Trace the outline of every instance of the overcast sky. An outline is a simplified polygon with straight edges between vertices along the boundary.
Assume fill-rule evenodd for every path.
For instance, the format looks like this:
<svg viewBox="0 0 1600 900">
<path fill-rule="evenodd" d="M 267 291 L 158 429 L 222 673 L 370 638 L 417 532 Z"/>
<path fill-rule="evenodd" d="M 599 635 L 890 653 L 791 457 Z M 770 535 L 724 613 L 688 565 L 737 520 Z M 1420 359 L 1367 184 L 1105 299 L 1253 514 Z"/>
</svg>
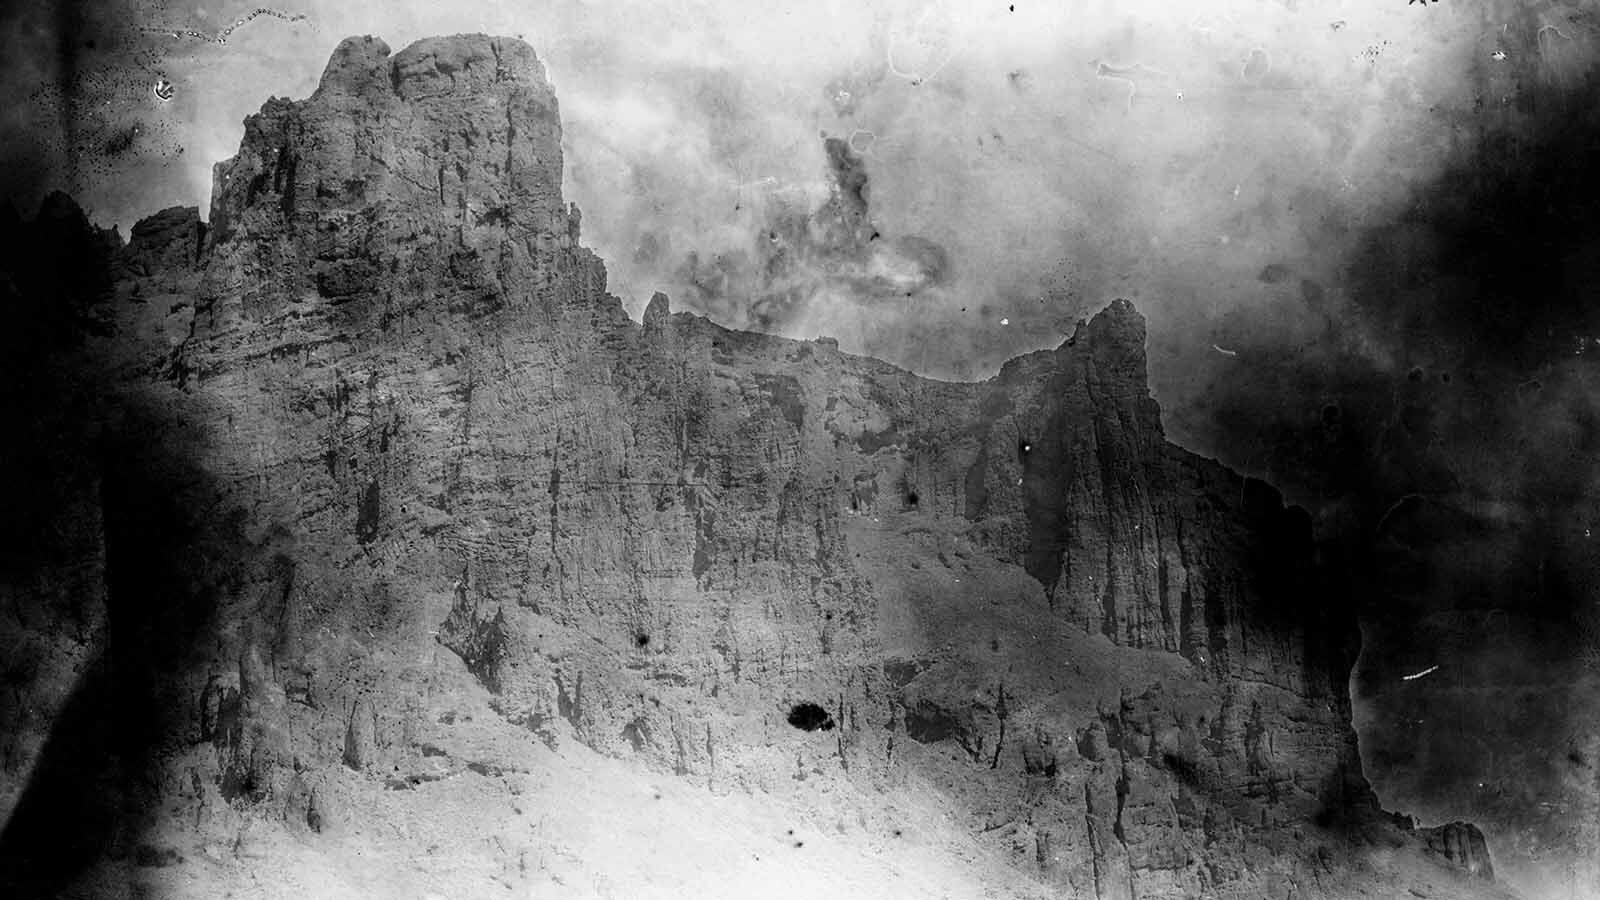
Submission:
<svg viewBox="0 0 1600 900">
<path fill-rule="evenodd" d="M 822 136 L 847 138 L 863 158 L 873 223 L 886 237 L 917 237 L 944 250 L 944 272 L 912 295 L 859 296 L 817 283 L 761 325 L 798 336 L 835 333 L 845 345 L 940 377 L 985 377 L 1012 353 L 1054 344 L 1079 316 L 1125 294 L 1165 333 L 1185 335 L 1155 361 L 1157 392 L 1174 395 L 1194 357 L 1211 350 L 1219 310 L 1275 302 L 1283 287 L 1256 277 L 1273 264 L 1332 289 L 1343 238 L 1447 162 L 1454 139 L 1447 114 L 1470 102 L 1478 71 L 1527 19 L 1497 23 L 1480 3 L 1358 0 L 1240 0 L 1176 5 L 1158 0 L 1065 3 L 813 2 L 762 9 L 731 0 L 676 0 L 670 3 L 351 2 L 290 5 L 234 28 L 223 43 L 206 41 L 255 7 L 222 3 L 137 3 L 34 5 L 7 29 L 13 97 L 35 100 L 10 107 L 13 166 L 10 189 L 25 195 L 47 184 L 68 187 L 101 221 L 122 226 L 167 205 L 207 205 L 212 163 L 233 154 L 244 118 L 268 96 L 307 96 L 333 46 L 347 34 L 374 33 L 397 49 L 422 35 L 479 30 L 524 36 L 545 61 L 566 121 L 567 195 L 585 209 L 588 241 L 607 259 L 614 288 L 636 315 L 656 288 L 731 325 L 749 324 L 748 296 L 724 296 L 684 260 L 695 252 L 700 274 L 755 254 L 774 214 L 819 202 L 830 186 Z M 1545 68 L 1588 34 L 1554 6 L 1536 20 L 1549 26 L 1535 47 L 1506 45 L 1508 68 L 1543 50 Z M 171 81 L 174 98 L 163 103 L 151 89 L 157 77 Z"/>
</svg>

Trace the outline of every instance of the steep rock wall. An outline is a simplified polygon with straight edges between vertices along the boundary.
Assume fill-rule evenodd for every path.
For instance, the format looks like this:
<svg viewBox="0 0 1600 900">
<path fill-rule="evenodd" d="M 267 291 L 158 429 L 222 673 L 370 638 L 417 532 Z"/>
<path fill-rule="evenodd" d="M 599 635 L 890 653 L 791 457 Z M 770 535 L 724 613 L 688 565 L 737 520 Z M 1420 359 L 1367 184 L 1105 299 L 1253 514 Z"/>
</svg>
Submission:
<svg viewBox="0 0 1600 900">
<path fill-rule="evenodd" d="M 423 41 L 396 54 L 372 37 L 345 40 L 307 101 L 272 100 L 248 120 L 238 156 L 219 164 L 208 226 L 191 210 L 166 210 L 98 252 L 113 280 L 90 292 L 105 337 L 86 352 L 110 385 L 91 418 L 104 425 L 74 463 L 113 488 L 72 494 L 85 508 L 78 572 L 93 633 L 63 653 L 89 658 L 158 630 L 159 676 L 138 689 L 146 704 L 164 710 L 141 803 L 176 806 L 199 833 L 261 808 L 319 830 L 340 817 L 328 786 L 337 768 L 399 790 L 441 777 L 438 653 L 459 655 L 503 718 L 549 746 L 572 740 L 712 787 L 810 799 L 829 811 L 931 786 L 942 809 L 1039 880 L 1077 897 L 1341 896 L 1374 870 L 1363 849 L 1381 843 L 1472 864 L 1484 851 L 1459 833 L 1413 834 L 1382 816 L 1359 768 L 1346 687 L 1356 631 L 1340 586 L 1319 568 L 1308 519 L 1271 489 L 1166 443 L 1145 379 L 1144 321 L 1127 301 L 1115 301 L 1058 348 L 1015 359 L 985 383 L 941 383 L 814 343 L 730 331 L 653 299 L 641 324 L 628 319 L 562 198 L 559 110 L 532 51 L 518 40 L 465 36 Z M 113 489 L 133 459 L 107 448 L 158 441 L 131 494 Z M 116 561 L 130 553 L 174 564 L 118 580 Z M 174 522 L 131 513 L 171 488 Z M 120 632 L 116 623 L 155 609 L 159 616 Z M 147 653 L 119 671 L 151 670 Z"/>
</svg>

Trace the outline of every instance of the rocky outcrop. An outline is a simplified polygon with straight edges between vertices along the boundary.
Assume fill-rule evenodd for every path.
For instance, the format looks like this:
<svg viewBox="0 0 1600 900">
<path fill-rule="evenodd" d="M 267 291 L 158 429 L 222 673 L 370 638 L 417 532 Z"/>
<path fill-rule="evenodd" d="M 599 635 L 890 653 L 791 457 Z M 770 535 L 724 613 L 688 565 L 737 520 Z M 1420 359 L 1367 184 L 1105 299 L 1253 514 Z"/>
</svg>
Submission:
<svg viewBox="0 0 1600 900">
<path fill-rule="evenodd" d="M 139 741 L 150 771 L 131 801 L 214 833 L 262 810 L 317 833 L 342 818 L 335 784 L 404 791 L 472 768 L 438 737 L 457 725 L 438 654 L 451 652 L 529 748 L 575 742 L 711 788 L 867 808 L 932 786 L 941 813 L 1038 882 L 1069 897 L 1347 896 L 1352 883 L 1382 877 L 1362 849 L 1383 840 L 1421 856 L 1425 840 L 1383 816 L 1360 770 L 1346 687 L 1357 633 L 1340 585 L 1320 569 L 1308 519 L 1270 488 L 1168 444 L 1145 380 L 1144 321 L 1128 301 L 1115 301 L 1058 348 L 1018 358 L 981 384 L 941 383 L 816 343 L 729 331 L 653 297 L 640 325 L 606 291 L 602 263 L 579 244 L 579 212 L 562 201 L 558 105 L 531 50 L 519 41 L 475 36 L 425 40 L 395 54 L 372 37 L 342 42 L 310 99 L 270 101 L 247 122 L 239 155 L 218 165 L 208 226 L 190 210 L 170 210 L 135 226 L 131 243 L 104 252 L 113 277 L 88 303 L 109 336 L 74 358 L 107 383 L 84 418 L 150 447 L 138 458 L 81 452 L 67 467 L 112 486 L 138 473 L 133 493 L 77 491 L 71 581 L 112 623 L 75 646 L 84 659 L 159 634 L 122 669 L 160 672 L 139 689 L 167 727 Z M 1439 836 L 1442 857 L 1481 873 L 1482 841 Z M 131 512 L 164 489 L 172 522 Z M 38 595 L 49 616 L 67 600 Z"/>
<path fill-rule="evenodd" d="M 1474 876 L 1490 881 L 1494 881 L 1494 871 L 1485 839 L 1480 829 L 1470 823 L 1454 822 L 1423 831 L 1430 851 L 1442 856 Z"/>
</svg>

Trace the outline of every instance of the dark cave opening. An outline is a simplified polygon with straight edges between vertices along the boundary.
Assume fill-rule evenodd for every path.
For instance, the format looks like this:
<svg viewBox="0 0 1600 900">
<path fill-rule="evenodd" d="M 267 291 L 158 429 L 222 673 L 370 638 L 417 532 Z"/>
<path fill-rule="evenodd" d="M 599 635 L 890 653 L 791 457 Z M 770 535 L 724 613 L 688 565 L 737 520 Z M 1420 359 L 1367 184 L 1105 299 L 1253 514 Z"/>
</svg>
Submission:
<svg viewBox="0 0 1600 900">
<path fill-rule="evenodd" d="M 809 732 L 819 730 L 827 731 L 835 728 L 835 722 L 830 714 L 822 707 L 813 703 L 801 703 L 793 706 L 790 711 L 787 718 L 789 723 L 796 728 Z"/>
</svg>

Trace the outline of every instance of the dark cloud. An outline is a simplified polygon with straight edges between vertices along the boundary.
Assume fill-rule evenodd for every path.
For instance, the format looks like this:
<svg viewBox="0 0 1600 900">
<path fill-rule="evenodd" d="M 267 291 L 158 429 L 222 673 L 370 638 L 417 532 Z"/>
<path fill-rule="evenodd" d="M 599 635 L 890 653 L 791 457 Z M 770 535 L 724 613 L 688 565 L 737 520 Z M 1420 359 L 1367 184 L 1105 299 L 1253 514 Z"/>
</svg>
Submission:
<svg viewBox="0 0 1600 900">
<path fill-rule="evenodd" d="M 779 196 L 771 197 L 746 246 L 704 257 L 691 250 L 676 272 L 673 287 L 689 307 L 710 312 L 716 319 L 781 333 L 804 321 L 813 321 L 843 305 L 865 305 L 912 300 L 944 283 L 950 272 L 949 254 L 937 242 L 918 235 L 887 235 L 874 225 L 870 213 L 871 186 L 865 161 L 843 138 L 825 137 L 821 145 L 831 186 L 823 202 L 809 210 Z M 659 248 L 660 242 L 651 234 L 647 248 Z"/>
</svg>

